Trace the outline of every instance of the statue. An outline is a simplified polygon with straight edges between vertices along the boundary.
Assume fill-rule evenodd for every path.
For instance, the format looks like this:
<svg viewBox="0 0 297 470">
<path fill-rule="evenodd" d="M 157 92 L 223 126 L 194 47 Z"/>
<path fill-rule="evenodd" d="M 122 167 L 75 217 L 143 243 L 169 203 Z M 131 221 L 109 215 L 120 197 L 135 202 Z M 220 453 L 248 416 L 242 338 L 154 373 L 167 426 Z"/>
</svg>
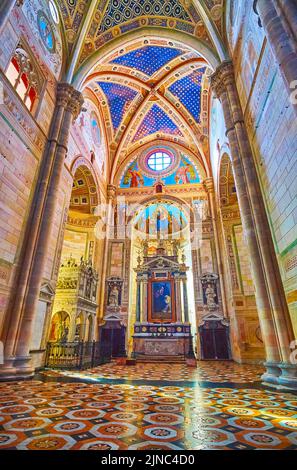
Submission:
<svg viewBox="0 0 297 470">
<path fill-rule="evenodd" d="M 208 284 L 206 290 L 205 289 L 205 294 L 207 302 L 207 305 L 210 310 L 215 309 L 217 306 L 216 301 L 215 303 L 216 294 L 214 289 L 211 284 Z"/>
<path fill-rule="evenodd" d="M 108 305 L 114 307 L 118 307 L 119 305 L 119 291 L 116 285 L 113 285 L 113 286 L 110 291 L 109 296 L 109 300 Z"/>
</svg>

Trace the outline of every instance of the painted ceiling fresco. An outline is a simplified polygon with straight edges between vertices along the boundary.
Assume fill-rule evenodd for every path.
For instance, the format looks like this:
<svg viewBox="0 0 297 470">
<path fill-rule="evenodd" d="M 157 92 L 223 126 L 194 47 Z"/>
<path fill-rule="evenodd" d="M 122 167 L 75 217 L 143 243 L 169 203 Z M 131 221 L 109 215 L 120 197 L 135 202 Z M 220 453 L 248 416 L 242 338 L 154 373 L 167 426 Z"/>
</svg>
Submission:
<svg viewBox="0 0 297 470">
<path fill-rule="evenodd" d="M 154 75 L 159 69 L 163 67 L 172 60 L 179 56 L 183 54 L 182 50 L 173 48 L 156 46 L 146 46 L 142 48 L 132 51 L 117 58 L 110 61 L 115 64 L 119 64 L 124 66 L 138 70 L 149 76 Z"/>
<path fill-rule="evenodd" d="M 104 126 L 104 132 L 109 143 L 109 157 L 111 169 L 122 162 L 141 145 L 145 145 L 157 138 L 168 140 L 194 153 L 199 158 L 208 158 L 208 138 L 209 70 L 205 59 L 195 50 L 178 39 L 168 39 L 158 32 L 165 29 L 178 31 L 182 34 L 195 37 L 216 55 L 216 38 L 222 39 L 224 19 L 224 0 L 135 0 L 54 0 L 59 8 L 68 56 L 76 57 L 73 69 L 74 79 L 92 59 L 92 73 L 83 86 L 96 96 Z M 156 36 L 140 36 L 131 42 L 120 42 L 118 38 L 134 30 L 145 27 L 156 30 Z M 102 56 L 98 55 L 97 63 L 95 52 L 111 43 L 117 39 L 117 46 L 106 50 Z"/>
<path fill-rule="evenodd" d="M 153 1 L 149 0 L 128 0 L 124 1 L 112 0 L 108 4 L 107 9 L 106 9 L 100 25 L 99 31 L 103 32 L 115 26 L 132 20 L 144 14 L 150 16 L 158 16 L 172 18 L 176 18 L 188 22 L 192 22 L 191 18 L 178 0 L 157 0 Z"/>
<path fill-rule="evenodd" d="M 184 155 L 180 156 L 178 165 L 171 170 L 170 170 L 161 178 L 147 167 L 143 170 L 141 165 L 138 159 L 132 162 L 124 172 L 120 182 L 120 188 L 127 188 L 152 187 L 157 180 L 162 182 L 165 186 L 169 185 L 184 184 L 189 184 L 187 183 L 195 184 L 200 182 L 200 177 L 197 169 L 188 157 Z"/>
<path fill-rule="evenodd" d="M 131 103 L 137 95 L 136 91 L 128 87 L 115 83 L 111 83 L 98 81 L 97 84 L 101 89 L 105 95 L 108 102 L 113 126 L 115 130 L 119 127 L 123 118 Z"/>
<path fill-rule="evenodd" d="M 188 75 L 180 79 L 175 81 L 168 89 L 173 95 L 177 97 L 194 118 L 196 121 L 200 122 L 201 98 L 201 81 L 206 69 L 202 68 L 203 69 L 196 70 Z"/>
<path fill-rule="evenodd" d="M 197 37 L 211 46 L 212 42 L 194 1 L 185 0 L 99 0 L 95 3 L 91 0 L 55 0 L 62 14 L 68 50 L 72 50 L 90 8 L 92 16 L 87 28 L 80 59 L 80 64 L 96 50 L 116 37 L 120 35 L 144 26 L 175 29 Z M 219 34 L 223 34 L 223 19 L 224 15 L 223 0 L 204 0 L 205 12 L 215 26 Z"/>
<path fill-rule="evenodd" d="M 154 139 L 164 138 L 180 144 L 199 155 L 199 145 L 198 141 L 201 135 L 208 133 L 207 117 L 208 113 L 208 83 L 206 75 L 207 69 L 205 62 L 198 54 L 190 51 L 185 46 L 181 47 L 171 41 L 152 39 L 148 40 L 143 39 L 130 46 L 115 50 L 96 66 L 91 77 L 98 77 L 87 82 L 89 86 L 97 96 L 103 111 L 105 124 L 109 141 L 113 143 L 110 147 L 110 155 L 111 161 L 117 153 L 120 159 L 137 147 Z"/>
<path fill-rule="evenodd" d="M 134 142 L 149 135 L 159 132 L 164 134 L 177 135 L 181 136 L 183 135 L 176 124 L 173 121 L 158 105 L 154 104 L 148 112 L 141 123 L 136 132 L 133 139 Z"/>
</svg>

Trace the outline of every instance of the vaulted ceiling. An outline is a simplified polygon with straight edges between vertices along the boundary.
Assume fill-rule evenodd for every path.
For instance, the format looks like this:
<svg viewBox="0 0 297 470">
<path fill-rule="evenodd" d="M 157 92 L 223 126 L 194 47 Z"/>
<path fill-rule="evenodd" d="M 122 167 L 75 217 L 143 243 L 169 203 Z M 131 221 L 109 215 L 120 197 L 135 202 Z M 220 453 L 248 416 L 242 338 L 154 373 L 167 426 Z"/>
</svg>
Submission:
<svg viewBox="0 0 297 470">
<path fill-rule="evenodd" d="M 65 52 L 67 56 L 66 79 L 79 85 L 99 106 L 105 129 L 108 145 L 110 176 L 112 181 L 121 163 L 138 148 L 156 140 L 169 141 L 189 150 L 198 158 L 206 170 L 208 165 L 208 112 L 209 98 L 208 91 L 211 69 L 204 52 L 209 50 L 218 61 L 223 60 L 225 52 L 222 38 L 224 34 L 224 0 L 56 0 L 62 17 L 62 27 L 64 34 Z M 190 46 L 194 40 L 201 45 L 201 53 L 198 47 Z M 171 39 L 174 32 L 176 39 Z"/>
<path fill-rule="evenodd" d="M 67 51 L 70 56 L 76 48 L 77 60 L 76 66 L 80 65 L 97 50 L 114 39 L 129 32 L 146 26 L 154 28 L 167 28 L 185 33 L 196 37 L 210 46 L 216 47 L 214 36 L 222 37 L 224 33 L 224 0 L 56 0 L 62 14 Z M 77 55 L 77 45 L 80 51 Z"/>
</svg>

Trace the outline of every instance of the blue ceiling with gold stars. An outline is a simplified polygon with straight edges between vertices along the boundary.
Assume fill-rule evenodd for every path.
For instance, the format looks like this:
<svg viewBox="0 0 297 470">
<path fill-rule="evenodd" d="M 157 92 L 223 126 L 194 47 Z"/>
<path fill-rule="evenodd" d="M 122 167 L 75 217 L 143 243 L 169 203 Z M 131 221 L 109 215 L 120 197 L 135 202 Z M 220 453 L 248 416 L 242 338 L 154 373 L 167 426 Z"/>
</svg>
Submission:
<svg viewBox="0 0 297 470">
<path fill-rule="evenodd" d="M 159 132 L 166 134 L 173 135 L 183 136 L 178 127 L 158 105 L 154 104 L 148 112 L 142 121 L 136 132 L 133 140 L 134 142 L 152 134 Z"/>
<path fill-rule="evenodd" d="M 196 70 L 190 74 L 180 79 L 175 82 L 168 88 L 171 93 L 176 96 L 194 118 L 198 122 L 200 122 L 201 100 L 201 83 L 205 68 L 201 68 L 203 69 Z"/>
<path fill-rule="evenodd" d="M 162 67 L 163 67 L 169 62 L 179 56 L 183 54 L 183 51 L 179 49 L 167 47 L 153 46 L 145 46 L 145 47 L 135 50 L 116 58 L 111 61 L 111 63 L 117 64 L 136 69 L 144 73 L 149 76 L 151 76 L 155 73 Z"/>
<path fill-rule="evenodd" d="M 128 109 L 131 103 L 137 95 L 136 91 L 126 86 L 121 85 L 116 83 L 102 82 L 96 82 L 100 87 L 105 95 L 109 106 L 113 127 L 116 131 L 120 125 L 124 116 Z"/>
</svg>

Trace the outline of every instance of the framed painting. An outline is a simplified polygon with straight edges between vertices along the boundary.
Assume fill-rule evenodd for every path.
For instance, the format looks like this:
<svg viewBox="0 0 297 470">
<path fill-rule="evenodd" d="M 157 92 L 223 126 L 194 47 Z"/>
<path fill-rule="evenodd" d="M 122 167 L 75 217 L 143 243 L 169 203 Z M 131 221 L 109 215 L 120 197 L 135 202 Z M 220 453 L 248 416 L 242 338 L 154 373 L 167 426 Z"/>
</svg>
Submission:
<svg viewBox="0 0 297 470">
<path fill-rule="evenodd" d="M 175 321 L 174 290 L 174 285 L 173 281 L 169 280 L 162 281 L 151 281 L 150 285 L 149 294 L 149 321 L 156 322 L 171 322 Z"/>
</svg>

